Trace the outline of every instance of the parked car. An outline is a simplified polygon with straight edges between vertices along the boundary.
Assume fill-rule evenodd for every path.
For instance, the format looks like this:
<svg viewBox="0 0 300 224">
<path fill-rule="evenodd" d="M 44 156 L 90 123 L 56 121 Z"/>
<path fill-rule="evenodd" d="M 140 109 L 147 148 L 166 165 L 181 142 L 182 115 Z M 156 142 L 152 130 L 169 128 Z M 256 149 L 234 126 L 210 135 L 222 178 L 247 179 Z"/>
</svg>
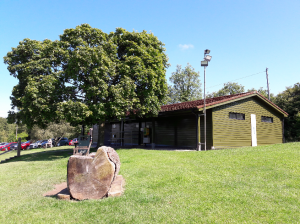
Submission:
<svg viewBox="0 0 300 224">
<path fill-rule="evenodd" d="M 9 144 L 10 143 L 6 143 L 0 146 L 0 150 L 2 151 L 2 148 Z"/>
<path fill-rule="evenodd" d="M 48 140 L 42 140 L 41 145 L 41 147 L 45 147 L 45 144 L 49 143 L 48 142 Z"/>
<path fill-rule="evenodd" d="M 69 142 L 68 138 L 64 137 L 62 138 L 61 138 L 59 142 L 58 141 L 57 146 L 64 146 L 69 144 Z"/>
<path fill-rule="evenodd" d="M 21 148 L 22 150 L 26 149 L 30 149 L 29 148 L 31 142 L 29 141 L 25 141 L 27 142 L 22 142 L 21 144 Z"/>
<path fill-rule="evenodd" d="M 18 148 L 18 143 L 15 143 L 10 146 L 10 150 L 17 150 Z"/>
<path fill-rule="evenodd" d="M 5 146 L 1 148 L 1 151 L 7 151 L 11 150 L 11 146 L 18 143 L 14 142 L 12 142 L 5 145 Z"/>
<path fill-rule="evenodd" d="M 43 140 L 40 140 L 34 143 L 31 143 L 29 146 L 30 149 L 39 148 L 41 147 L 41 144 Z"/>
<path fill-rule="evenodd" d="M 0 146 L 7 144 L 7 142 L 2 142 L 1 144 L 0 142 Z"/>
<path fill-rule="evenodd" d="M 78 142 L 77 138 L 72 139 L 74 140 L 69 140 L 69 145 L 75 145 L 73 144 Z"/>
</svg>

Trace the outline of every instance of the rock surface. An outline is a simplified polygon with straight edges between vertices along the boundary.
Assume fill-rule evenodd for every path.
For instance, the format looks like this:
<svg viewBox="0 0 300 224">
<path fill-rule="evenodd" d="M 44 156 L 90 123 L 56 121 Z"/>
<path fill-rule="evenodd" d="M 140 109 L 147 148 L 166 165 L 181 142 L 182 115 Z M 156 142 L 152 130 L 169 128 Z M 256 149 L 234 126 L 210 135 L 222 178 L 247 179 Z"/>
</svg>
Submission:
<svg viewBox="0 0 300 224">
<path fill-rule="evenodd" d="M 67 181 L 68 189 L 72 197 L 79 200 L 90 199 L 98 199 L 102 198 L 107 195 L 113 181 L 117 175 L 119 171 L 120 167 L 120 160 L 118 155 L 115 150 L 109 147 L 100 147 L 95 154 L 91 154 L 87 156 L 74 155 L 69 158 L 67 172 Z"/>
</svg>

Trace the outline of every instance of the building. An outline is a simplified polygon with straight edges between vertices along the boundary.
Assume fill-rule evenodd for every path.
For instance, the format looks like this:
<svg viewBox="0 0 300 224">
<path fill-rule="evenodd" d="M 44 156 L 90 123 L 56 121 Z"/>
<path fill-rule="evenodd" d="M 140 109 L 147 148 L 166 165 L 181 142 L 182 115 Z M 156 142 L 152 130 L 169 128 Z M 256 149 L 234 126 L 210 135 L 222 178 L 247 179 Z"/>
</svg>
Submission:
<svg viewBox="0 0 300 224">
<path fill-rule="evenodd" d="M 206 127 L 206 139 L 207 149 L 213 149 L 274 144 L 284 142 L 284 134 L 283 119 L 289 115 L 273 103 L 255 91 L 251 92 L 238 94 L 206 99 Z M 202 151 L 204 147 L 204 117 L 203 109 L 204 100 L 192 101 L 162 106 L 158 116 L 145 119 L 133 119 L 127 118 L 120 121 L 114 121 L 105 123 L 104 138 L 104 145 L 110 145 L 114 147 L 135 147 L 146 146 L 154 148 L 161 148 L 165 147 L 198 149 L 201 144 Z"/>
</svg>

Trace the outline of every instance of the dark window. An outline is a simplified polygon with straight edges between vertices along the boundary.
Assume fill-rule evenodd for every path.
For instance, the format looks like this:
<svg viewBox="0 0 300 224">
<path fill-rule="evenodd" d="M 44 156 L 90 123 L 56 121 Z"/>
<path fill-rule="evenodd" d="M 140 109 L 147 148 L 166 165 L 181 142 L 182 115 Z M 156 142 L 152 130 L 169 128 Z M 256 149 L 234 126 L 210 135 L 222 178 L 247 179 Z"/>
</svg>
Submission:
<svg viewBox="0 0 300 224">
<path fill-rule="evenodd" d="M 262 116 L 261 118 L 261 122 L 273 123 L 273 118 L 271 117 Z"/>
<path fill-rule="evenodd" d="M 245 120 L 245 114 L 239 113 L 234 113 L 230 112 L 229 114 L 229 118 L 231 119 L 244 120 Z"/>
</svg>

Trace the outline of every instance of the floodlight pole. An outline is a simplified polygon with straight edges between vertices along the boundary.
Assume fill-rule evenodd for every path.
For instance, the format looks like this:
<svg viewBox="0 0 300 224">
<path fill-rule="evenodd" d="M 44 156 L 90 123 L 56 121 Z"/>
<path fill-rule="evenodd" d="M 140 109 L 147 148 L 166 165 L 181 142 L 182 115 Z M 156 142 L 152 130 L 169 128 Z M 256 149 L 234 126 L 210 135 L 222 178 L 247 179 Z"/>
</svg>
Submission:
<svg viewBox="0 0 300 224">
<path fill-rule="evenodd" d="M 208 66 L 208 62 L 210 61 L 212 57 L 209 55 L 208 55 L 210 52 L 210 50 L 206 49 L 204 52 L 204 61 L 201 61 L 201 66 L 204 66 L 204 105 L 203 109 L 204 117 L 204 149 L 206 152 L 206 92 L 205 94 L 206 88 L 205 90 L 206 84 L 206 79 L 205 81 L 206 75 L 206 66 Z"/>
<path fill-rule="evenodd" d="M 204 145 L 204 149 L 206 152 L 206 100 L 205 89 L 206 83 L 205 79 L 206 75 L 206 66 L 204 66 L 204 142 L 205 140 Z"/>
</svg>

